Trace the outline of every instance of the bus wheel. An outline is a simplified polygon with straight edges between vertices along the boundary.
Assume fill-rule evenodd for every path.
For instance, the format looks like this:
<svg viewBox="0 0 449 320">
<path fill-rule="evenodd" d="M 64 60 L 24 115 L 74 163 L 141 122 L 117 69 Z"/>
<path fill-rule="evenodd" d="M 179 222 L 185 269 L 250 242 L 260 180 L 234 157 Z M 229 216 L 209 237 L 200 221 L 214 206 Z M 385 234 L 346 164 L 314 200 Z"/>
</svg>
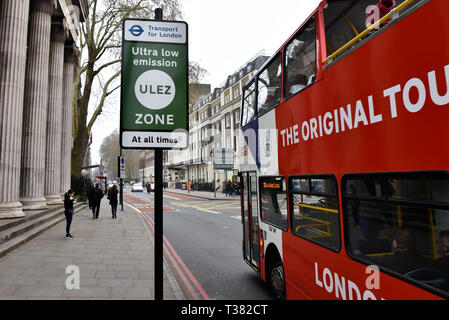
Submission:
<svg viewBox="0 0 449 320">
<path fill-rule="evenodd" d="M 281 262 L 276 262 L 273 266 L 270 273 L 271 286 L 275 294 L 277 299 L 281 300 L 285 300 L 286 298 L 285 279 L 285 275 L 283 266 Z"/>
</svg>

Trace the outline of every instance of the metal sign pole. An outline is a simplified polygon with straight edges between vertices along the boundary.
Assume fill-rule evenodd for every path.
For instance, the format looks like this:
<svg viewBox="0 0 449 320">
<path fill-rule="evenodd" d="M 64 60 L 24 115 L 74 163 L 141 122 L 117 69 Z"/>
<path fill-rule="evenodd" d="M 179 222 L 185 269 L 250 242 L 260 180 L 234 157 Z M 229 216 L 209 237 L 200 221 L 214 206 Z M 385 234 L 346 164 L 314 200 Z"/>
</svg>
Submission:
<svg viewBox="0 0 449 320">
<path fill-rule="evenodd" d="M 163 185 L 162 176 L 163 150 L 161 149 L 155 149 L 155 180 L 154 203 L 154 213 L 155 231 L 154 235 L 155 249 L 155 300 L 163 300 Z"/>
<path fill-rule="evenodd" d="M 118 170 L 120 179 L 119 186 L 120 202 L 121 210 L 123 213 L 123 177 L 121 168 L 122 152 L 122 147 L 120 147 L 120 155 L 118 158 Z"/>
<path fill-rule="evenodd" d="M 163 300 L 163 183 L 162 179 L 163 167 L 163 150 L 159 148 L 160 149 L 155 149 L 155 165 L 154 169 L 155 181 L 154 210 L 154 219 L 155 225 L 154 229 L 155 231 L 154 236 L 155 248 L 154 252 L 155 256 L 155 300 L 159 301 Z M 160 8 L 155 8 L 155 21 L 163 21 L 163 10 Z"/>
<path fill-rule="evenodd" d="M 214 181 L 213 185 L 214 191 L 214 197 L 216 197 L 216 170 L 214 169 L 213 173 Z"/>
</svg>

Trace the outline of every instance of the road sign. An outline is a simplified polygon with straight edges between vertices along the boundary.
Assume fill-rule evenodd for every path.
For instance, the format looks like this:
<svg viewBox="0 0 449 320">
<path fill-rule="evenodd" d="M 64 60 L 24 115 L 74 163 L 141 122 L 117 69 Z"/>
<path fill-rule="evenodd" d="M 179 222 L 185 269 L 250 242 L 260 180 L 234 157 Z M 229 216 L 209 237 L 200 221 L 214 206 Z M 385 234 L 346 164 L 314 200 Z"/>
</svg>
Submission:
<svg viewBox="0 0 449 320">
<path fill-rule="evenodd" d="M 134 149 L 147 149 L 160 148 L 164 149 L 183 148 L 188 147 L 188 28 L 187 23 L 178 21 L 161 21 L 134 19 L 126 19 L 123 24 L 121 102 L 120 133 L 120 143 L 123 148 Z"/>
<path fill-rule="evenodd" d="M 119 157 L 119 176 L 121 179 L 125 178 L 125 158 L 123 157 Z"/>
<path fill-rule="evenodd" d="M 227 170 L 233 170 L 234 164 L 234 151 L 232 148 L 228 149 L 224 148 L 219 148 L 221 149 L 215 149 L 214 153 L 214 157 L 213 161 L 214 169 Z"/>
</svg>

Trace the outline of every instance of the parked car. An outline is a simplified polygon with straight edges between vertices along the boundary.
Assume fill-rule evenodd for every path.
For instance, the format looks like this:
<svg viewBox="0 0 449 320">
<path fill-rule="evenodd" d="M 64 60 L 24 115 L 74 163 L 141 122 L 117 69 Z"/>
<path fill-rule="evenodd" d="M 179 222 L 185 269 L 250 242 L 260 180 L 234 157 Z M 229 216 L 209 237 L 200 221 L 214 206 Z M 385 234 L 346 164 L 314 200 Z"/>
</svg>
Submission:
<svg viewBox="0 0 449 320">
<path fill-rule="evenodd" d="M 132 186 L 132 192 L 143 192 L 143 187 L 141 183 L 134 183 Z"/>
</svg>

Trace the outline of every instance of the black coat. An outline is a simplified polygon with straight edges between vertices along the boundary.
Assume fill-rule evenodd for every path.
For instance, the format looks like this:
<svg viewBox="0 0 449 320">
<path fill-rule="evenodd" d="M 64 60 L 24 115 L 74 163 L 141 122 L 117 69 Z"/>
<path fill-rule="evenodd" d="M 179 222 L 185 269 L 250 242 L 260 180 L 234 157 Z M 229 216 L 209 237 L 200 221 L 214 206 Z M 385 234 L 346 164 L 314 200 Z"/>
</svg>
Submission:
<svg viewBox="0 0 449 320">
<path fill-rule="evenodd" d="M 96 187 L 92 190 L 91 197 L 91 202 L 94 204 L 99 204 L 104 195 L 103 191 L 100 188 Z"/>
<path fill-rule="evenodd" d="M 110 190 L 109 193 L 108 198 L 110 201 L 108 202 L 112 205 L 117 206 L 118 204 L 118 191 L 116 191 Z"/>
<path fill-rule="evenodd" d="M 69 195 L 66 193 L 64 196 L 64 208 L 65 210 L 69 210 L 72 211 L 73 209 L 73 207 L 74 199 L 71 199 Z"/>
</svg>

